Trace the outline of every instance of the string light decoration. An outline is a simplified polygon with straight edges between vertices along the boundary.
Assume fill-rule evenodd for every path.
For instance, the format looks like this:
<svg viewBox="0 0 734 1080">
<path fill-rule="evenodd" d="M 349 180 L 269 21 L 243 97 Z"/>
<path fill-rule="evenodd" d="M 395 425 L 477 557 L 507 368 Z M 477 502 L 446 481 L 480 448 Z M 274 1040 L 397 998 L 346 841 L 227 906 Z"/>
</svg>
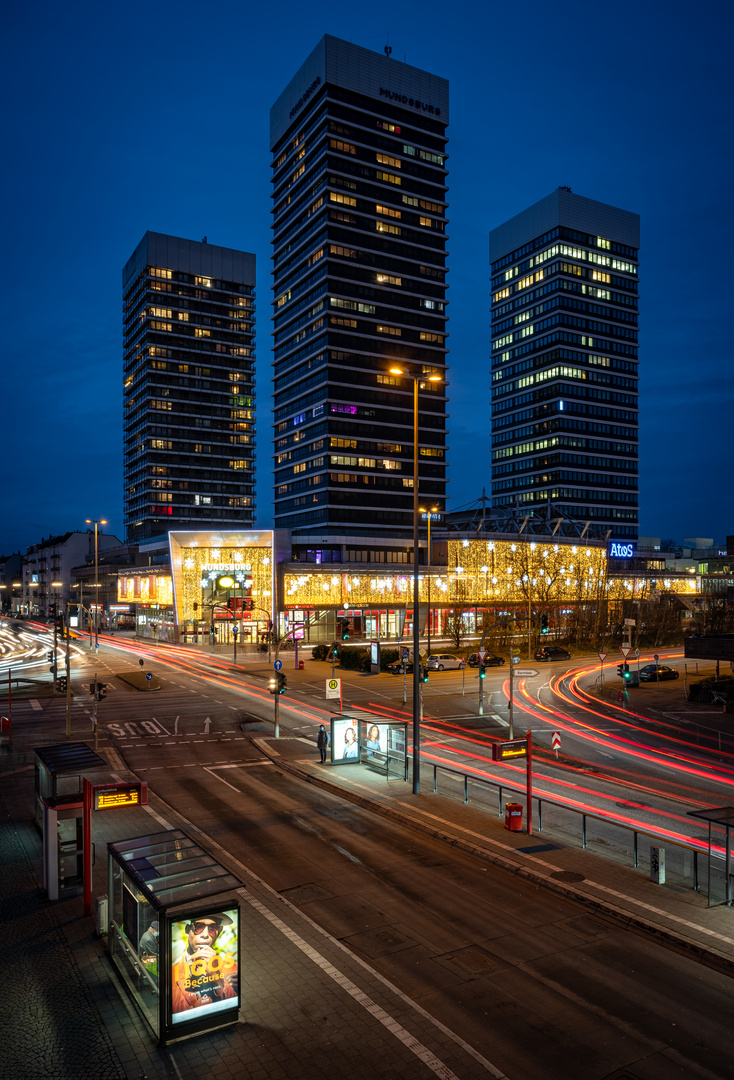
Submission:
<svg viewBox="0 0 734 1080">
<path fill-rule="evenodd" d="M 197 547 L 182 548 L 181 591 L 178 623 L 204 618 L 203 608 L 209 588 L 202 585 L 202 581 L 227 575 L 232 576 L 244 573 L 251 584 L 251 588 L 242 590 L 243 598 L 252 598 L 252 606 L 258 620 L 264 619 L 263 612 L 270 613 L 272 609 L 272 553 L 270 547 Z"/>
</svg>

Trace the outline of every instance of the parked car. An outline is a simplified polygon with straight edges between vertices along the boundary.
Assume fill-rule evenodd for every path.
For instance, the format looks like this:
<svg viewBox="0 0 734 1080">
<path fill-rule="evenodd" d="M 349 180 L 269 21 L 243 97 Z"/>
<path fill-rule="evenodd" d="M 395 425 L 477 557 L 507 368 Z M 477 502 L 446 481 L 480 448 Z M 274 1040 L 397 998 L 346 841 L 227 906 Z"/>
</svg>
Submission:
<svg viewBox="0 0 734 1080">
<path fill-rule="evenodd" d="M 386 665 L 384 670 L 389 673 L 398 675 L 404 673 L 411 674 L 413 671 L 413 664 L 411 660 L 407 660 L 403 661 L 399 660 Z"/>
<path fill-rule="evenodd" d="M 656 681 L 658 678 L 660 681 L 678 679 L 680 675 L 678 671 L 668 666 L 653 663 L 640 668 L 639 673 L 639 681 Z"/>
<path fill-rule="evenodd" d="M 543 646 L 536 649 L 534 656 L 535 660 L 540 661 L 568 660 L 572 657 L 569 651 L 559 646 Z"/>
<path fill-rule="evenodd" d="M 487 653 L 484 658 L 484 666 L 501 666 L 505 664 L 505 658 L 493 654 Z M 471 653 L 468 659 L 468 665 L 472 667 L 478 667 L 482 662 L 479 653 Z"/>
<path fill-rule="evenodd" d="M 426 662 L 426 667 L 430 670 L 459 669 L 464 666 L 464 662 L 463 658 L 452 654 L 430 654 Z"/>
</svg>

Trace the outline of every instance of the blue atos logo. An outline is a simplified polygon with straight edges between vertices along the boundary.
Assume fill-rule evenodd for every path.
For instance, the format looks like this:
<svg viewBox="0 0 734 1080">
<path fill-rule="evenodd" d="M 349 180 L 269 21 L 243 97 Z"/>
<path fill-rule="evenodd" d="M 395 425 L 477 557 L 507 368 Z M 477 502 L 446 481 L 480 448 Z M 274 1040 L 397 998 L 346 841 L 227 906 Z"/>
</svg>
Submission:
<svg viewBox="0 0 734 1080">
<path fill-rule="evenodd" d="M 610 544 L 609 556 L 612 558 L 633 558 L 635 551 L 635 543 L 625 543 L 614 542 Z"/>
</svg>

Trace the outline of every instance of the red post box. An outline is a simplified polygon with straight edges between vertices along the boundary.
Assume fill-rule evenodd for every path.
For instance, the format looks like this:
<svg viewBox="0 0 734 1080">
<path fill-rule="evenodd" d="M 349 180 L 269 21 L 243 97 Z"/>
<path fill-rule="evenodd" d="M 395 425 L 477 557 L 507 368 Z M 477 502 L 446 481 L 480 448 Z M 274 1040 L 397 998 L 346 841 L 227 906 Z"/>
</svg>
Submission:
<svg viewBox="0 0 734 1080">
<path fill-rule="evenodd" d="M 299 660 L 298 665 L 298 669 L 300 670 L 304 670 L 305 666 L 304 662 L 303 660 Z"/>
<path fill-rule="evenodd" d="M 507 803 L 505 807 L 505 828 L 511 831 L 522 831 L 522 815 L 523 809 L 521 804 L 513 803 Z"/>
</svg>

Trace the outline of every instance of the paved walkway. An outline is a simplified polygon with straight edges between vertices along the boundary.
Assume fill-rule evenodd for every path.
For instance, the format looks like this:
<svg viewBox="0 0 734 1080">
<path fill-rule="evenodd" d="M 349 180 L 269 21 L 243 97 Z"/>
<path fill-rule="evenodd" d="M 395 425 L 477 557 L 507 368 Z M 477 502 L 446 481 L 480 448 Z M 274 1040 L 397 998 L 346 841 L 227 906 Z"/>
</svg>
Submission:
<svg viewBox="0 0 734 1080">
<path fill-rule="evenodd" d="M 35 734 L 0 750 L 0 921 L 3 929 L 5 985 L 14 988 L 0 1048 L 0 1076 L 13 1080 L 162 1080 L 201 1077 L 312 1080 L 316 1077 L 452 1078 L 499 1077 L 502 1073 L 243 867 L 241 901 L 248 910 L 248 989 L 240 1025 L 165 1048 L 158 1048 L 109 961 L 104 940 L 96 936 L 92 919 L 82 917 L 80 897 L 49 903 L 41 887 L 41 845 L 33 819 L 33 745 L 63 741 L 63 734 L 49 730 L 38 714 Z M 258 737 L 260 751 L 285 769 L 380 814 L 386 815 L 568 896 L 726 972 L 734 974 L 734 911 L 725 907 L 708 908 L 706 897 L 690 890 L 653 884 L 645 874 L 577 848 L 505 830 L 500 818 L 427 791 L 414 797 L 408 783 L 389 783 L 364 766 L 320 766 L 316 748 L 302 739 Z M 93 895 L 107 893 L 105 843 L 167 827 L 181 827 L 195 836 L 197 828 L 153 797 L 149 808 L 95 818 L 94 837 L 98 854 L 94 874 Z M 121 764 L 113 751 L 103 751 L 115 771 Z M 289 1007 L 283 1010 L 282 985 L 289 986 Z"/>
</svg>

